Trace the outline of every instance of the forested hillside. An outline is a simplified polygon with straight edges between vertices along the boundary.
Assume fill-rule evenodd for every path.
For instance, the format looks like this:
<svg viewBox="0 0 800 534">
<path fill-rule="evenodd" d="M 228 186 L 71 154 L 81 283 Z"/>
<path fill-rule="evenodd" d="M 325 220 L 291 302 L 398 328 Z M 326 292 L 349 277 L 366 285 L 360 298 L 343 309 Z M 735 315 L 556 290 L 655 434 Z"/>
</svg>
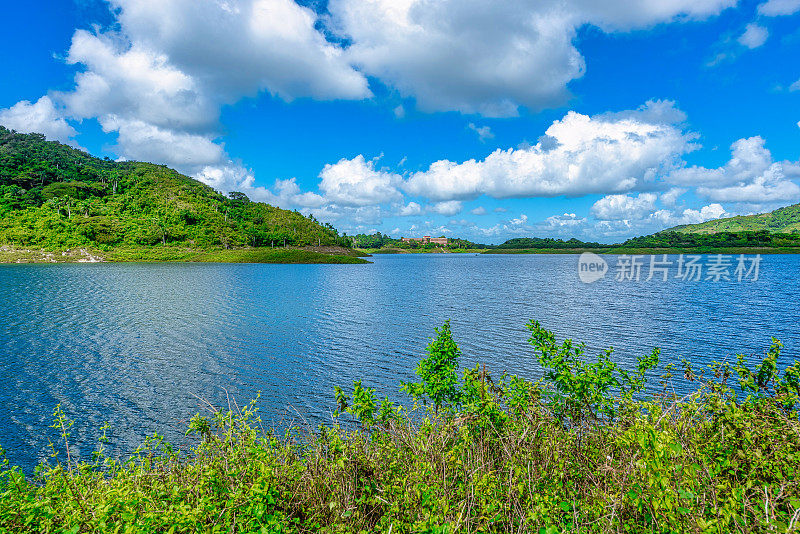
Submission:
<svg viewBox="0 0 800 534">
<path fill-rule="evenodd" d="M 763 230 L 759 231 L 745 231 L 733 232 L 723 231 L 711 233 L 694 233 L 669 230 L 646 236 L 632 238 L 617 246 L 623 248 L 654 248 L 693 249 L 706 247 L 717 248 L 762 248 L 795 247 L 800 246 L 800 234 L 771 232 Z"/>
<path fill-rule="evenodd" d="M 632 238 L 620 246 L 627 248 L 676 248 L 680 249 L 710 247 L 747 248 L 767 248 L 796 247 L 800 246 L 800 203 L 763 214 L 717 219 L 697 224 L 678 226 L 652 235 Z"/>
<path fill-rule="evenodd" d="M 678 226 L 669 230 L 684 233 L 704 233 L 708 234 L 720 232 L 744 232 L 767 231 L 773 233 L 800 233 L 800 204 L 795 204 L 766 213 L 746 216 L 739 216 L 709 221 L 697 224 Z"/>
<path fill-rule="evenodd" d="M 340 236 L 332 226 L 319 224 L 313 217 L 251 201 L 242 193 L 221 194 L 210 187 L 164 166 L 138 162 L 116 162 L 96 157 L 54 141 L 47 141 L 41 134 L 20 134 L 0 126 L 0 244 L 54 249 L 87 246 L 103 249 L 114 247 L 143 247 L 177 245 L 201 249 L 281 245 L 348 245 L 349 240 Z"/>
</svg>

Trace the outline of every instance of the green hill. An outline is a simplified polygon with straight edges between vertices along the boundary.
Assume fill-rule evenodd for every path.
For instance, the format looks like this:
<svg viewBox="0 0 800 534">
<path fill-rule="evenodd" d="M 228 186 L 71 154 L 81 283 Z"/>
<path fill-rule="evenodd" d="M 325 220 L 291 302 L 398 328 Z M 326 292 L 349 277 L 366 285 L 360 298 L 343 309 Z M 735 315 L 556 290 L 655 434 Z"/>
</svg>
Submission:
<svg viewBox="0 0 800 534">
<path fill-rule="evenodd" d="M 643 249 L 669 249 L 679 251 L 720 251 L 724 249 L 746 249 L 779 252 L 797 252 L 800 245 L 800 203 L 767 213 L 719 219 L 697 224 L 677 226 L 651 235 L 631 238 L 618 246 L 616 250 Z"/>
<path fill-rule="evenodd" d="M 649 235 L 631 238 L 622 243 L 611 245 L 605 245 L 571 239 L 566 241 L 547 238 L 515 238 L 493 248 L 486 253 L 507 253 L 546 252 L 591 250 L 597 252 L 646 254 L 656 252 L 731 253 L 736 252 L 745 253 L 780 252 L 800 253 L 800 203 L 763 214 L 714 220 L 698 224 L 678 226 Z"/>
<path fill-rule="evenodd" d="M 683 233 L 711 234 L 721 232 L 743 232 L 766 231 L 773 233 L 800 233 L 800 203 L 770 212 L 756 215 L 740 216 L 709 221 L 697 224 L 677 226 L 668 230 Z"/>
<path fill-rule="evenodd" d="M 329 224 L 322 225 L 310 216 L 251 201 L 242 193 L 221 194 L 210 187 L 164 166 L 138 162 L 118 162 L 98 158 L 58 142 L 48 141 L 41 134 L 20 134 L 0 126 L 0 245 L 55 250 L 88 247 L 98 251 L 179 248 L 206 251 L 251 247 L 349 246 L 349 239 L 343 237 Z"/>
</svg>

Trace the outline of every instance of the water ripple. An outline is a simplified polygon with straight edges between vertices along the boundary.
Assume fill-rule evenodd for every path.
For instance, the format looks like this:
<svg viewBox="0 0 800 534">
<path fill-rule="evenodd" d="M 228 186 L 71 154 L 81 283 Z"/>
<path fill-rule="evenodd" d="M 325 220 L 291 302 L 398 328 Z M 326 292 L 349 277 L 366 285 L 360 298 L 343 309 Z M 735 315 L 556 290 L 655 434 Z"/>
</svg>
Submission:
<svg viewBox="0 0 800 534">
<path fill-rule="evenodd" d="M 541 373 L 527 340 L 526 322 L 535 318 L 561 336 L 587 342 L 589 353 L 614 345 L 617 360 L 632 366 L 636 357 L 659 345 L 664 363 L 684 357 L 698 364 L 743 354 L 761 356 L 774 335 L 785 343 L 782 365 L 796 357 L 800 343 L 797 278 L 800 273 L 799 256 L 767 256 L 762 264 L 762 279 L 755 283 L 688 283 L 679 280 L 619 283 L 609 280 L 586 286 L 577 281 L 575 255 L 495 256 L 447 255 L 375 256 L 373 265 L 110 264 L 0 267 L 0 418 L 0 440 L 12 461 L 28 470 L 47 453 L 47 441 L 57 437 L 48 427 L 53 409 L 58 402 L 76 422 L 72 438 L 84 459 L 93 451 L 103 421 L 111 422 L 114 454 L 126 455 L 149 433 L 158 431 L 177 444 L 187 446 L 183 433 L 188 418 L 201 408 L 196 395 L 224 406 L 232 396 L 241 404 L 262 391 L 262 416 L 270 423 L 300 417 L 317 424 L 330 416 L 333 386 L 360 379 L 397 401 L 399 381 L 414 379 L 413 370 L 435 328 L 448 318 L 465 355 L 463 367 L 484 363 L 491 369 L 535 377 Z"/>
</svg>

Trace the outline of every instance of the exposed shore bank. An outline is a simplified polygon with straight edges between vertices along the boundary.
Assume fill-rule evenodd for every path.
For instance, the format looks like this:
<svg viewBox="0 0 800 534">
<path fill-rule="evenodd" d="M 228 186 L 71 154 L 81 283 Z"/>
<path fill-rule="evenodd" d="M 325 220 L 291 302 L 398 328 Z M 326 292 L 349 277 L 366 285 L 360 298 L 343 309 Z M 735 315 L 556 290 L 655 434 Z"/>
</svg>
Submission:
<svg viewBox="0 0 800 534">
<path fill-rule="evenodd" d="M 516 249 L 448 249 L 440 247 L 428 250 L 414 250 L 388 247 L 381 249 L 355 249 L 361 253 L 373 255 L 386 254 L 446 254 L 450 253 L 459 254 L 581 254 L 585 252 L 600 254 L 654 255 L 661 254 L 725 254 L 729 255 L 738 254 L 800 254 L 800 247 L 697 247 L 675 248 L 636 248 L 618 247 L 596 248 L 538 248 Z"/>
<path fill-rule="evenodd" d="M 0 250 L 0 263 L 13 264 L 36 263 L 40 264 L 63 263 L 136 262 L 193 262 L 226 263 L 272 263 L 295 264 L 359 264 L 370 263 L 362 258 L 363 254 L 353 250 L 335 246 L 295 248 L 253 248 L 202 250 L 180 247 L 113 248 L 105 251 L 84 247 L 56 251 L 43 249 L 2 246 Z"/>
</svg>

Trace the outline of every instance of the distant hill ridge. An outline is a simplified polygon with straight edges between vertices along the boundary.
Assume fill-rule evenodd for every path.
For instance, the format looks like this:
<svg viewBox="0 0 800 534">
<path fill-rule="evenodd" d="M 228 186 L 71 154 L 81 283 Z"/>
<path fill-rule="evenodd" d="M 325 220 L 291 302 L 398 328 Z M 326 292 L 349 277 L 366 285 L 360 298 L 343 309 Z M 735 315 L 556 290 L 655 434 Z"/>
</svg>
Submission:
<svg viewBox="0 0 800 534">
<path fill-rule="evenodd" d="M 570 249 L 575 250 L 588 249 L 607 252 L 636 250 L 652 250 L 695 251 L 729 249 L 771 250 L 777 252 L 796 252 L 800 245 L 800 203 L 767 213 L 719 219 L 697 224 L 677 226 L 650 235 L 634 237 L 615 245 L 604 245 L 597 243 L 587 243 L 574 239 L 564 241 L 560 240 L 536 238 L 515 238 L 495 247 L 489 252 L 502 252 L 506 250 L 547 250 Z"/>
<path fill-rule="evenodd" d="M 104 248 L 176 245 L 205 249 L 247 246 L 264 247 L 283 245 L 348 245 L 348 240 L 340 236 L 333 226 L 320 224 L 312 217 L 249 200 L 242 192 L 223 195 L 207 185 L 164 166 L 138 162 L 118 162 L 99 158 L 55 141 L 48 141 L 41 134 L 20 134 L 0 126 L 0 244 L 27 247 L 65 248 L 84 246 Z"/>
<path fill-rule="evenodd" d="M 753 215 L 733 217 L 713 220 L 697 224 L 677 226 L 664 231 L 673 231 L 683 233 L 689 233 L 710 234 L 722 232 L 742 232 L 765 231 L 772 233 L 800 233 L 800 204 L 797 204 L 777 209 L 771 212 Z"/>
</svg>

